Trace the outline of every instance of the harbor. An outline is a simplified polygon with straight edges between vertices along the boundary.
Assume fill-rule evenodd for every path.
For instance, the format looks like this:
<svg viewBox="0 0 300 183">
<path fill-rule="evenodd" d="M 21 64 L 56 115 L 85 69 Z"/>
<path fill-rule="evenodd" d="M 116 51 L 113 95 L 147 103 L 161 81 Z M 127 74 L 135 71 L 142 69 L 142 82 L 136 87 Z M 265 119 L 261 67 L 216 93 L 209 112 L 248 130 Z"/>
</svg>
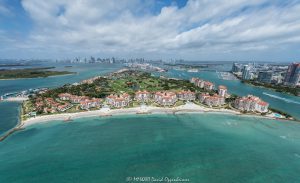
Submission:
<svg viewBox="0 0 300 183">
<path fill-rule="evenodd" d="M 30 95 L 35 95 L 37 93 L 42 93 L 47 91 L 49 89 L 47 88 L 35 88 L 37 89 L 32 89 L 24 90 L 20 92 L 14 92 L 6 93 L 0 96 L 0 101 L 4 101 L 17 102 L 21 102 L 27 100 L 28 100 Z"/>
<path fill-rule="evenodd" d="M 224 80 L 238 80 L 238 78 L 231 73 L 229 72 L 220 72 L 216 71 L 218 78 Z"/>
</svg>

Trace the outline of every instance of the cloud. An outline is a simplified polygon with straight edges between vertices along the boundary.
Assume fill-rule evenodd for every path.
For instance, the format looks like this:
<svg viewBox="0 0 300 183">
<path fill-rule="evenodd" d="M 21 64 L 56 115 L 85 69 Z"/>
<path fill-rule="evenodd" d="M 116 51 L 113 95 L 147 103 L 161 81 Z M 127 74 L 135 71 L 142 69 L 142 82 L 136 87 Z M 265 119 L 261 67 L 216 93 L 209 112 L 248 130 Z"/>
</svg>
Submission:
<svg viewBox="0 0 300 183">
<path fill-rule="evenodd" d="M 182 57 L 190 59 L 199 59 L 205 53 L 218 54 L 240 52 L 270 50 L 294 44 L 297 48 L 300 32 L 300 6 L 297 1 L 287 0 L 284 4 L 278 0 L 271 1 L 263 0 L 233 0 L 229 1 L 219 0 L 212 1 L 200 0 L 189 0 L 184 7 L 179 8 L 174 3 L 164 7 L 157 13 L 149 11 L 156 1 L 150 0 L 146 2 L 138 0 L 112 0 L 108 1 L 90 0 L 54 0 L 50 1 L 30 0 L 22 0 L 22 6 L 35 23 L 27 39 L 14 45 L 17 49 L 21 47 L 30 51 L 39 50 L 40 55 L 59 55 L 57 56 L 88 54 L 119 56 L 143 55 L 147 57 Z"/>
</svg>

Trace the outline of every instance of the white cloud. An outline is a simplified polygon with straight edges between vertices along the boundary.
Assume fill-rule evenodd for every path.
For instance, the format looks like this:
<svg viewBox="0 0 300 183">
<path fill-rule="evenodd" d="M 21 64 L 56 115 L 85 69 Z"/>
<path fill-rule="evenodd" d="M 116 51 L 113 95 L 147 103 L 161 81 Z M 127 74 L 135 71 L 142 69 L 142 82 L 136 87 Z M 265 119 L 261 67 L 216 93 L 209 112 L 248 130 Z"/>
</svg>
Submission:
<svg viewBox="0 0 300 183">
<path fill-rule="evenodd" d="M 300 45 L 295 40 L 299 40 L 300 30 L 300 4 L 293 2 L 284 6 L 278 5 L 278 1 L 269 1 L 267 5 L 265 0 L 233 0 L 229 1 L 219 0 L 212 1 L 202 0 L 190 0 L 185 7 L 179 8 L 174 5 L 162 8 L 159 14 L 152 14 L 148 7 L 153 6 L 154 0 L 149 1 L 145 4 L 138 0 L 112 0 L 108 1 L 90 0 L 53 0 L 49 1 L 31 0 L 23 0 L 22 4 L 25 10 L 34 21 L 34 28 L 25 42 L 19 43 L 15 46 L 33 50 L 40 50 L 40 54 L 72 55 L 85 54 L 101 54 L 122 56 L 131 55 L 144 55 L 150 57 L 167 57 L 171 55 L 194 59 L 201 59 L 202 53 L 225 53 L 244 52 L 250 50 L 262 51 L 292 44 Z"/>
</svg>

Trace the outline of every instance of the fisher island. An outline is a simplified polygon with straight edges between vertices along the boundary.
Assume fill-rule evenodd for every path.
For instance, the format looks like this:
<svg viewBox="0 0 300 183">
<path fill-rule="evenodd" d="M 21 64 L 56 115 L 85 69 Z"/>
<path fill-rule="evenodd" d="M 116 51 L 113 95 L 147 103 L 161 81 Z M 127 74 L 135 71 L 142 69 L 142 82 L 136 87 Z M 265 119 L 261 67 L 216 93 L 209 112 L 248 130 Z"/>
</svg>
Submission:
<svg viewBox="0 0 300 183">
<path fill-rule="evenodd" d="M 21 125 L 29 125 L 33 123 L 55 120 L 71 121 L 73 118 L 95 116 L 107 116 L 121 114 L 140 114 L 163 113 L 172 113 L 205 112 L 228 113 L 239 115 L 249 115 L 268 118 L 281 119 L 294 119 L 289 115 L 281 112 L 270 110 L 268 103 L 257 97 L 250 94 L 246 96 L 238 96 L 227 92 L 227 87 L 222 85 L 218 86 L 211 82 L 203 80 L 199 78 L 192 78 L 188 80 L 169 78 L 162 76 L 156 76 L 150 73 L 143 71 L 127 69 L 123 69 L 103 76 L 99 76 L 76 83 L 66 85 L 52 89 L 44 89 L 28 96 L 28 100 L 24 101 L 22 105 L 21 121 Z"/>
</svg>

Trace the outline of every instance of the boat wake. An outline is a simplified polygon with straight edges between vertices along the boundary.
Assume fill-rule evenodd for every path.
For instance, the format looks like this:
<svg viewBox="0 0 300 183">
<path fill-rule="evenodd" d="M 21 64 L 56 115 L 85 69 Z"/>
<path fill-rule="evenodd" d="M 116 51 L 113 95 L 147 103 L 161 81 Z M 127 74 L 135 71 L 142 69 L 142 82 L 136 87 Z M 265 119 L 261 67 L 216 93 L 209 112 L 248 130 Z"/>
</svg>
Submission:
<svg viewBox="0 0 300 183">
<path fill-rule="evenodd" d="M 280 135 L 280 138 L 285 139 L 288 137 L 282 135 L 281 137 Z"/>
<path fill-rule="evenodd" d="M 263 93 L 263 94 L 273 98 L 278 99 L 284 101 L 288 103 L 300 104 L 300 102 L 294 101 L 290 99 L 285 98 L 274 95 L 264 92 Z"/>
<path fill-rule="evenodd" d="M 294 156 L 298 158 L 300 158 L 300 155 L 296 153 L 294 153 Z"/>
</svg>

